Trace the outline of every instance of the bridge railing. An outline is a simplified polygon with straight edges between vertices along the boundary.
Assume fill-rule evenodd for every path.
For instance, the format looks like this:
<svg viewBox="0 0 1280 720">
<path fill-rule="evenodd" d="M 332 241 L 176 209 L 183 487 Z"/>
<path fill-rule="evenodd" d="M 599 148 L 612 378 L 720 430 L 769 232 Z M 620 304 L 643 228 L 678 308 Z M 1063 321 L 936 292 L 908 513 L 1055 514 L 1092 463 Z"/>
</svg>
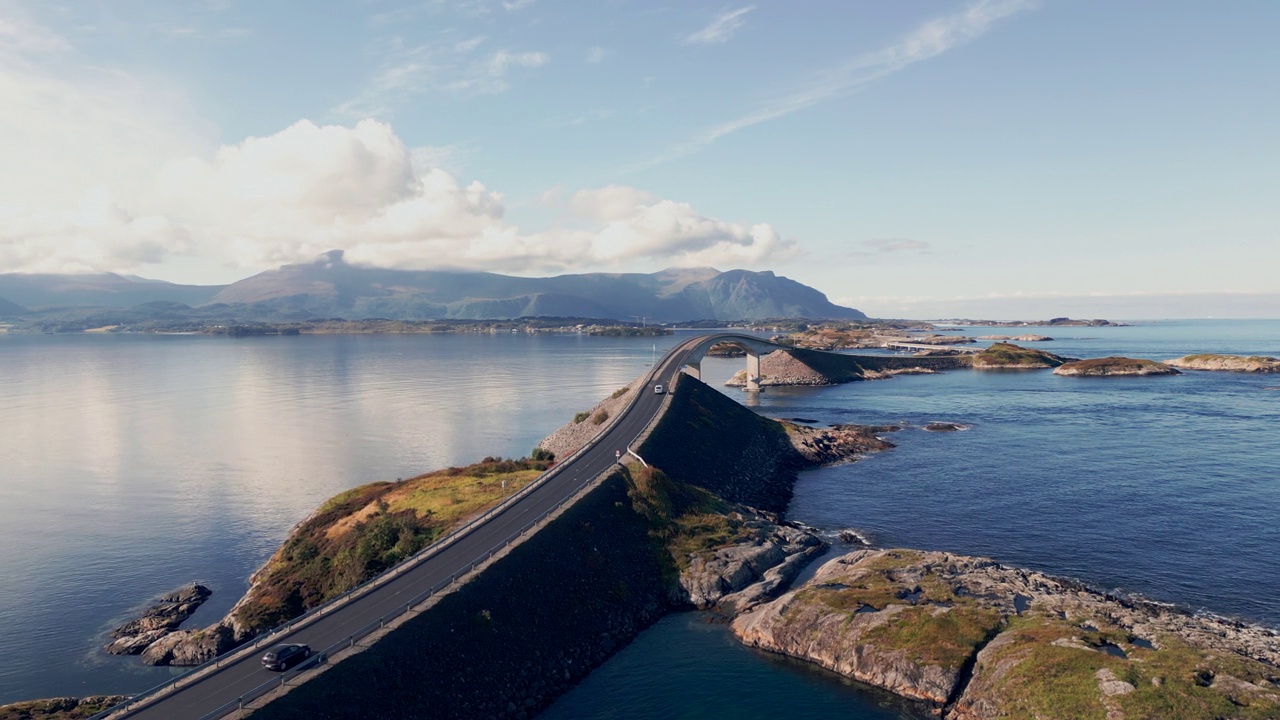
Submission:
<svg viewBox="0 0 1280 720">
<path fill-rule="evenodd" d="M 611 468 L 582 484 L 574 492 L 540 515 L 478 556 L 447 579 L 424 591 L 378 619 L 317 653 L 291 671 L 258 686 L 198 719 L 201 720 L 217 720 L 243 708 L 275 689 L 288 685 L 289 681 L 327 662 L 330 656 L 342 650 L 353 648 L 359 641 L 384 628 L 396 619 L 440 593 L 449 589 L 470 572 L 515 542 L 553 514 L 574 501 L 595 482 L 604 478 L 615 470 Z"/>
<path fill-rule="evenodd" d="M 175 691 L 228 665 L 243 661 L 266 645 L 278 641 L 279 636 L 309 624 L 420 565 L 465 537 L 477 528 L 508 509 L 544 485 L 580 456 L 587 452 L 633 408 L 643 392 L 649 388 L 658 369 L 685 346 L 687 342 L 670 348 L 660 360 L 651 367 L 637 387 L 625 409 L 615 415 L 584 445 L 507 499 L 396 566 L 289 621 L 258 635 L 251 644 L 246 644 L 206 662 L 174 678 L 144 691 L 92 716 L 87 720 L 105 720 L 112 717 L 123 718 L 166 693 Z M 488 553 L 485 559 L 565 504 L 565 500 Z M 256 689 L 256 698 L 283 684 L 292 676 L 287 674 Z M 478 560 L 469 564 L 466 571 L 453 574 L 449 584 L 475 567 Z M 225 706 L 206 718 L 223 717 L 229 710 Z M 570 499 L 592 482 L 594 478 L 572 494 Z M 423 595 L 427 597 L 440 591 L 434 588 Z M 236 708 L 241 704 L 238 698 Z"/>
</svg>

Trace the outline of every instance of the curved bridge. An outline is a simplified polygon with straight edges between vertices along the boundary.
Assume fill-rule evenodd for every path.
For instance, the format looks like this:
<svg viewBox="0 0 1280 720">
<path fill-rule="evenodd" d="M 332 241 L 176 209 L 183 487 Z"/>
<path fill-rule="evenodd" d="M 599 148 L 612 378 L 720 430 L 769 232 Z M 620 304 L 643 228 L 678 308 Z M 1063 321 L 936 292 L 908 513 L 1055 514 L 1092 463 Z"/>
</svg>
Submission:
<svg viewBox="0 0 1280 720">
<path fill-rule="evenodd" d="M 537 531 L 540 522 L 571 503 L 612 470 L 621 455 L 663 415 L 670 395 L 653 393 L 653 385 L 673 385 L 681 371 L 698 377 L 701 359 L 714 344 L 731 343 L 747 351 L 749 389 L 759 390 L 759 356 L 784 347 L 750 335 L 720 333 L 693 337 L 672 347 L 640 380 L 629 404 L 592 440 L 513 497 L 379 577 L 252 642 L 95 716 L 91 720 L 134 718 L 141 720 L 212 720 L 241 712 L 249 703 L 280 687 L 306 681 L 321 663 L 445 591 L 504 548 Z M 319 652 L 301 666 L 282 674 L 264 671 L 258 659 L 267 645 L 283 642 L 307 643 Z"/>
<path fill-rule="evenodd" d="M 702 336 L 681 346 L 693 345 L 685 351 L 683 371 L 696 378 L 700 378 L 700 362 L 713 345 L 730 344 L 738 346 L 746 352 L 747 366 L 746 391 L 760 391 L 760 356 L 778 349 L 791 349 L 787 347 L 754 336 L 732 333 L 721 333 L 712 335 Z"/>
</svg>

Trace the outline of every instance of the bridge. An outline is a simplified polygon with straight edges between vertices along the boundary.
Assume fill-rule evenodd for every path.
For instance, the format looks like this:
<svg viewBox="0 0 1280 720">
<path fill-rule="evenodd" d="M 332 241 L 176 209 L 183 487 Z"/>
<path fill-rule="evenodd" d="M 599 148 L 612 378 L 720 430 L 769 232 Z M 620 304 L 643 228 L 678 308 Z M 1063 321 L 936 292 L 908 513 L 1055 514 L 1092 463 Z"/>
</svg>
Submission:
<svg viewBox="0 0 1280 720">
<path fill-rule="evenodd" d="M 517 542 L 555 512 L 574 501 L 599 478 L 603 477 L 662 414 L 670 396 L 653 392 L 653 385 L 670 386 L 682 371 L 698 377 L 702 358 L 713 345 L 731 342 L 747 351 L 749 389 L 759 390 L 759 354 L 786 348 L 752 336 L 723 333 L 693 337 L 671 348 L 642 379 L 629 404 L 594 439 L 511 498 L 385 574 L 246 645 L 91 718 L 95 720 L 134 718 L 141 720 L 215 720 L 241 711 L 251 702 L 283 686 L 302 682 L 334 656 L 443 592 L 506 547 Z M 310 660 L 284 674 L 264 671 L 259 658 L 266 647 L 280 643 L 307 643 L 317 652 Z"/>
<path fill-rule="evenodd" d="M 884 347 L 891 349 L 910 351 L 924 351 L 933 352 L 944 351 L 957 353 L 974 354 L 982 352 L 983 348 L 969 347 L 960 347 L 955 344 L 938 345 L 934 344 L 899 342 L 885 342 Z"/>
</svg>

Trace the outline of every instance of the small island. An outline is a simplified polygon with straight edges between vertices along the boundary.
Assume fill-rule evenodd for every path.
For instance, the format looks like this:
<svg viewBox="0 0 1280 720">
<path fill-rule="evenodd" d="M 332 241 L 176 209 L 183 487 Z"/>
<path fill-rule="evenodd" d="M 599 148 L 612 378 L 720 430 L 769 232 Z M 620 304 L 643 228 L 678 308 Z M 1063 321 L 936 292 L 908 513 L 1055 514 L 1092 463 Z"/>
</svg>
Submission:
<svg viewBox="0 0 1280 720">
<path fill-rule="evenodd" d="M 972 367 L 976 369 L 1039 369 L 1060 367 L 1070 359 L 1043 351 L 1030 349 L 1004 342 L 997 342 L 972 357 Z"/>
<path fill-rule="evenodd" d="M 1108 357 L 1074 361 L 1061 365 L 1052 371 L 1057 375 L 1076 377 L 1148 376 L 1169 375 L 1180 375 L 1180 371 L 1166 364 L 1150 360 L 1114 356 Z"/>
<path fill-rule="evenodd" d="M 1255 373 L 1280 373 L 1280 359 L 1268 356 L 1247 356 L 1220 354 L 1193 354 L 1170 360 L 1165 363 L 1176 368 L 1195 370 Z"/>
</svg>

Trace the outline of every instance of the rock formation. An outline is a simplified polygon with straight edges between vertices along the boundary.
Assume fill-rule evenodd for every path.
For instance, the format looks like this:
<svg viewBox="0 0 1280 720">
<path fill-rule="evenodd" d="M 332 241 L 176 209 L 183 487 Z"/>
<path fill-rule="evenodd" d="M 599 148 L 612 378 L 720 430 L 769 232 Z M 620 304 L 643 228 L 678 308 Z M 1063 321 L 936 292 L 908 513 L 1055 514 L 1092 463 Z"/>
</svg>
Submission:
<svg viewBox="0 0 1280 720">
<path fill-rule="evenodd" d="M 1267 356 L 1248 356 L 1213 354 L 1193 354 L 1167 361 L 1167 365 L 1182 369 L 1216 371 L 1259 373 L 1280 373 L 1280 359 Z"/>
<path fill-rule="evenodd" d="M 978 369 L 1033 369 L 1054 368 L 1067 363 L 1070 359 L 1040 350 L 1035 350 L 1004 342 L 997 342 L 971 358 L 971 367 Z"/>
<path fill-rule="evenodd" d="M 805 529 L 783 523 L 775 516 L 740 506 L 733 512 L 741 525 L 739 533 L 746 536 L 737 543 L 711 550 L 691 553 L 679 576 L 679 588 L 672 597 L 673 601 L 703 609 L 718 606 L 744 609 L 773 596 L 778 590 L 786 588 L 806 565 L 827 547 L 824 541 Z"/>
<path fill-rule="evenodd" d="M 1141 376 L 1160 375 L 1179 375 L 1180 371 L 1166 364 L 1150 360 L 1111 356 L 1104 358 L 1081 360 L 1067 363 L 1055 368 L 1053 372 L 1057 375 L 1079 377 Z"/>
<path fill-rule="evenodd" d="M 986 720 L 1016 717 L 1070 720 L 1085 718 L 1280 718 L 1280 638 L 1276 631 L 1220 618 L 1186 614 L 1166 605 L 1100 593 L 1074 581 L 998 564 L 989 559 L 911 550 L 858 550 L 825 563 L 808 584 L 739 615 L 733 622 L 734 632 L 745 644 L 811 661 L 857 680 L 932 704 L 948 720 Z"/>
<path fill-rule="evenodd" d="M 157 603 L 146 610 L 141 617 L 116 628 L 109 634 L 114 640 L 105 647 L 108 653 L 120 655 L 144 654 L 150 646 L 178 628 L 213 593 L 206 587 L 196 583 L 163 595 Z"/>
<path fill-rule="evenodd" d="M 0 706 L 0 720 L 79 720 L 90 717 L 124 701 L 129 696 L 117 695 L 95 695 L 81 698 L 71 697 L 52 698 L 16 703 Z"/>
</svg>

